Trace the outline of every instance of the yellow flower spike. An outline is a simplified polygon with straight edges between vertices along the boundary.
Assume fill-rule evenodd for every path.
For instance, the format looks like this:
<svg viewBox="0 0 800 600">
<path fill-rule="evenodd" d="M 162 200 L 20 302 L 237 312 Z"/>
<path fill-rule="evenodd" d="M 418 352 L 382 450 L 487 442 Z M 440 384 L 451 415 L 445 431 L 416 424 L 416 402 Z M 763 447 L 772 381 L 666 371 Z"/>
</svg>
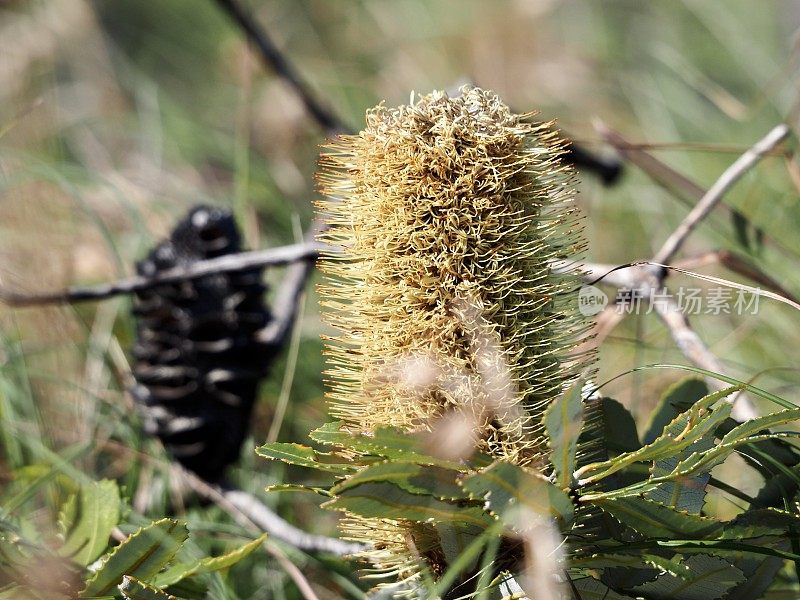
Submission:
<svg viewBox="0 0 800 600">
<path fill-rule="evenodd" d="M 398 108 L 377 107 L 367 112 L 365 129 L 358 134 L 341 136 L 328 144 L 320 160 L 319 184 L 327 199 L 318 203 L 330 226 L 320 237 L 338 251 L 320 260 L 326 278 L 320 289 L 325 320 L 340 332 L 327 343 L 330 412 L 353 432 L 369 432 L 387 424 L 408 431 L 430 431 L 447 415 L 459 412 L 472 415 L 478 449 L 499 459 L 537 468 L 548 452 L 541 419 L 547 406 L 586 370 L 593 357 L 574 353 L 580 338 L 588 332 L 588 321 L 578 310 L 579 273 L 554 272 L 552 262 L 576 258 L 585 248 L 574 200 L 574 173 L 560 158 L 565 146 L 551 123 L 531 122 L 531 115 L 514 115 L 493 92 L 465 87 L 457 98 L 437 91 Z M 345 525 L 352 537 L 377 531 L 395 547 L 405 542 L 399 526 L 349 518 Z M 423 386 L 406 368 L 420 358 L 435 367 Z M 383 560 L 406 573 L 406 564 Z"/>
</svg>

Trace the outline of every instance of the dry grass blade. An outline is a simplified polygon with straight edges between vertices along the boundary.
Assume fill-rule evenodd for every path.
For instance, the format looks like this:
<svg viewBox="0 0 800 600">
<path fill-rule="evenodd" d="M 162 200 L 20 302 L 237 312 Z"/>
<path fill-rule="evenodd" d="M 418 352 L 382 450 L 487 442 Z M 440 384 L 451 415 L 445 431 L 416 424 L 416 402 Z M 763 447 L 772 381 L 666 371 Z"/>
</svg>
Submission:
<svg viewBox="0 0 800 600">
<path fill-rule="evenodd" d="M 640 145 L 631 143 L 619 133 L 609 128 L 603 122 L 596 122 L 595 128 L 604 140 L 618 151 L 624 158 L 640 168 L 656 183 L 673 194 L 687 205 L 692 205 L 704 196 L 705 190 L 700 186 L 642 149 Z"/>
<path fill-rule="evenodd" d="M 731 271 L 745 277 L 771 291 L 796 303 L 800 303 L 797 297 L 786 289 L 776 280 L 751 263 L 747 258 L 729 250 L 717 250 L 677 262 L 672 266 L 684 269 L 693 269 L 712 264 L 719 264 Z"/>
</svg>

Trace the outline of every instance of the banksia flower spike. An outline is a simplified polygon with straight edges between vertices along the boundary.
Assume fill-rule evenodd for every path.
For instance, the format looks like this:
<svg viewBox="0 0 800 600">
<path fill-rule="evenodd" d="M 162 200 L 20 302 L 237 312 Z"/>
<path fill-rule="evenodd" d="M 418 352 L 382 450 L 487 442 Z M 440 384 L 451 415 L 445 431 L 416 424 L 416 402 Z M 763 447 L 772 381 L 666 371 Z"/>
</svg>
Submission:
<svg viewBox="0 0 800 600">
<path fill-rule="evenodd" d="M 413 431 L 430 429 L 440 416 L 481 402 L 463 394 L 477 391 L 471 383 L 453 386 L 453 373 L 480 375 L 480 356 L 475 356 L 481 337 L 497 342 L 504 390 L 482 390 L 483 394 L 499 392 L 508 422 L 485 423 L 481 443 L 490 454 L 513 453 L 515 462 L 530 463 L 543 451 L 541 417 L 546 407 L 585 366 L 588 358 L 572 356 L 577 340 L 585 331 L 585 321 L 579 312 L 574 293 L 580 284 L 576 273 L 555 273 L 551 262 L 579 255 L 584 249 L 575 208 L 572 171 L 560 159 L 564 147 L 551 123 L 528 123 L 529 115 L 515 115 L 491 92 L 472 87 L 453 99 L 438 91 L 393 110 L 380 106 L 368 112 L 366 128 L 358 135 L 339 137 L 322 157 L 320 179 L 330 226 L 322 238 L 342 252 L 321 262 L 328 279 L 321 289 L 327 320 L 342 332 L 328 343 L 331 413 L 356 431 L 365 432 L 386 424 Z M 427 386 L 425 393 L 392 374 L 411 357 L 427 357 L 449 381 Z"/>
<path fill-rule="evenodd" d="M 397 108 L 376 107 L 367 113 L 365 129 L 356 135 L 339 136 L 323 153 L 319 180 L 326 199 L 319 204 L 330 226 L 320 237 L 337 250 L 322 258 L 321 267 L 326 279 L 320 288 L 325 317 L 340 333 L 327 341 L 330 411 L 350 433 L 367 435 L 381 427 L 392 426 L 408 432 L 434 431 L 449 415 L 467 414 L 476 448 L 493 458 L 546 471 L 547 443 L 542 424 L 544 410 L 590 365 L 590 356 L 576 354 L 577 343 L 588 325 L 577 309 L 578 271 L 562 268 L 585 249 L 575 206 L 573 171 L 560 160 L 565 147 L 551 123 L 532 122 L 529 115 L 514 115 L 493 92 L 466 87 L 457 98 L 437 91 Z M 384 552 L 373 555 L 386 570 L 409 576 L 400 557 L 391 558 L 411 535 L 417 556 L 430 549 L 420 547 L 420 529 L 394 522 L 353 517 L 344 521 L 344 531 L 354 539 L 379 541 Z"/>
</svg>

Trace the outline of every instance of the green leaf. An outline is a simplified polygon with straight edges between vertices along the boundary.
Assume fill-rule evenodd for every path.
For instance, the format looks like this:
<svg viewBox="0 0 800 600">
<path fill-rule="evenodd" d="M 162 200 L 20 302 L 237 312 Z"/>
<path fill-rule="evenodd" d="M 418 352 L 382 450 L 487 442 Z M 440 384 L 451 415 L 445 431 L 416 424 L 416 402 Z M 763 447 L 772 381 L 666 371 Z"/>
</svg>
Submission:
<svg viewBox="0 0 800 600">
<path fill-rule="evenodd" d="M 131 576 L 125 575 L 121 583 L 118 587 L 125 599 L 132 600 L 177 600 L 176 597 L 169 594 L 155 587 L 146 584 Z"/>
<path fill-rule="evenodd" d="M 598 580 L 591 577 L 585 577 L 573 580 L 572 584 L 579 594 L 580 600 L 627 600 L 633 598 L 630 596 L 622 595 L 612 590 Z"/>
<path fill-rule="evenodd" d="M 385 462 L 369 466 L 343 480 L 330 490 L 334 497 L 346 490 L 363 483 L 390 482 L 410 493 L 428 495 L 441 499 L 448 500 L 462 499 L 466 497 L 464 490 L 456 483 L 457 472 L 439 467 L 427 466 L 410 463 Z"/>
<path fill-rule="evenodd" d="M 279 460 L 289 464 L 312 468 L 337 474 L 343 474 L 354 471 L 356 465 L 330 463 L 319 460 L 321 456 L 326 456 L 325 452 L 321 453 L 308 446 L 292 443 L 275 442 L 266 444 L 256 449 L 256 453 L 261 457 L 273 460 Z"/>
<path fill-rule="evenodd" d="M 661 572 L 665 572 L 681 578 L 685 578 L 691 575 L 690 569 L 678 560 L 652 554 L 621 554 L 603 554 L 573 561 L 572 566 L 579 566 L 583 568 L 594 569 L 619 568 L 640 570 L 654 568 Z"/>
<path fill-rule="evenodd" d="M 684 511 L 694 514 L 700 514 L 704 504 L 706 493 L 706 487 L 710 478 L 710 469 L 705 469 L 689 475 L 675 477 L 658 485 L 655 489 L 650 490 L 645 493 L 645 497 L 680 511 Z M 679 463 L 695 453 L 701 453 L 710 450 L 714 445 L 715 438 L 712 433 L 708 433 L 688 447 L 683 449 L 677 454 L 654 461 L 651 470 L 651 479 L 659 478 L 670 474 L 675 470 Z"/>
<path fill-rule="evenodd" d="M 68 501 L 63 523 L 66 529 L 65 541 L 59 552 L 60 556 L 68 557 L 82 565 L 89 565 L 107 548 L 112 530 L 118 524 L 120 516 L 120 496 L 117 484 L 109 479 L 82 485 L 77 496 L 77 500 Z"/>
<path fill-rule="evenodd" d="M 330 498 L 331 496 L 329 490 L 325 488 L 300 484 L 274 484 L 266 487 L 266 491 L 271 492 L 301 492 L 318 494 L 319 495 Z"/>
<path fill-rule="evenodd" d="M 605 461 L 622 452 L 634 452 L 642 446 L 639 442 L 635 421 L 629 411 L 619 402 L 610 398 L 599 397 L 595 395 L 587 399 L 585 403 L 584 428 L 578 441 L 577 462 L 579 467 L 594 463 Z M 642 480 L 640 474 L 626 473 L 599 482 L 596 487 L 600 489 L 610 489 Z"/>
<path fill-rule="evenodd" d="M 758 561 L 748 561 L 755 563 L 756 566 L 746 571 L 741 567 L 740 568 L 744 573 L 747 579 L 728 591 L 726 596 L 726 600 L 751 600 L 754 598 L 761 598 L 766 590 L 773 584 L 778 573 L 783 568 L 784 560 L 774 557 L 768 557 Z"/>
<path fill-rule="evenodd" d="M 676 383 L 669 387 L 662 396 L 656 406 L 651 413 L 643 438 L 644 444 L 650 444 L 661 434 L 666 426 L 680 413 L 686 410 L 709 393 L 708 387 L 702 379 L 695 377 L 690 377 Z"/>
<path fill-rule="evenodd" d="M 788 536 L 791 532 L 800 530 L 800 515 L 772 508 L 745 511 L 729 522 L 725 523 L 720 539 L 741 540 L 751 538 L 758 538 L 766 536 Z"/>
<path fill-rule="evenodd" d="M 665 477 L 672 478 L 691 475 L 698 472 L 704 472 L 725 461 L 729 455 L 742 445 L 777 439 L 786 435 L 778 433 L 766 433 L 768 434 L 756 435 L 741 439 L 736 439 L 725 443 L 721 442 L 708 451 L 694 453 L 677 465 L 673 472 Z"/>
<path fill-rule="evenodd" d="M 773 427 L 791 422 L 800 419 L 800 408 L 780 411 L 764 416 L 748 420 L 733 429 L 722 437 L 721 444 L 725 444 L 745 439 L 746 438 L 763 432 Z"/>
<path fill-rule="evenodd" d="M 130 575 L 144 581 L 148 581 L 170 561 L 188 537 L 188 531 L 185 525 L 173 519 L 165 518 L 154 522 L 132 534 L 103 559 L 101 566 L 88 581 L 85 588 L 80 594 L 79 598 L 90 598 L 107 594 L 120 583 L 124 575 Z"/>
<path fill-rule="evenodd" d="M 723 524 L 715 520 L 708 518 L 677 511 L 660 503 L 641 497 L 625 497 L 610 499 L 606 498 L 590 501 L 628 527 L 647 537 L 654 538 L 709 538 L 723 530 Z"/>
<path fill-rule="evenodd" d="M 172 566 L 157 575 L 154 580 L 154 584 L 158 587 L 169 587 L 188 577 L 229 568 L 245 558 L 261 546 L 267 538 L 267 533 L 263 535 L 229 552 L 217 557 L 205 557 L 191 564 L 179 563 Z"/>
<path fill-rule="evenodd" d="M 638 450 L 641 446 L 637 433 L 636 424 L 630 412 L 619 402 L 610 398 L 602 398 L 602 411 L 605 428 L 605 437 L 607 450 L 614 453 L 631 452 Z"/>
<path fill-rule="evenodd" d="M 644 497 L 677 510 L 699 515 L 702 511 L 705 500 L 707 485 L 711 475 L 707 469 L 702 471 L 691 475 L 678 476 L 659 484 L 655 488 L 644 493 Z M 661 476 L 671 472 L 671 468 L 675 467 L 679 459 L 677 458 L 658 461 L 652 473 L 657 476 Z"/>
<path fill-rule="evenodd" d="M 531 514 L 554 517 L 565 527 L 573 522 L 574 506 L 569 496 L 561 489 L 539 474 L 509 463 L 497 462 L 478 473 L 465 478 L 462 482 L 462 486 L 473 498 L 485 501 L 487 509 L 494 513 L 510 526 L 519 528 L 529 522 Z"/>
<path fill-rule="evenodd" d="M 653 600 L 663 600 L 680 598 L 682 600 L 717 600 L 723 597 L 727 591 L 745 580 L 744 574 L 738 569 L 722 558 L 701 554 L 689 556 L 684 563 L 691 571 L 691 576 L 686 579 L 677 578 L 669 575 L 662 575 L 654 581 L 648 582 L 636 587 L 633 591 Z"/>
<path fill-rule="evenodd" d="M 583 382 L 579 380 L 574 385 L 548 406 L 544 416 L 544 423 L 551 452 L 550 458 L 556 474 L 556 482 L 563 490 L 571 487 L 576 466 L 576 458 L 577 444 L 582 428 L 583 407 L 582 394 Z"/>
<path fill-rule="evenodd" d="M 429 522 L 438 524 L 445 523 L 458 523 L 486 528 L 494 521 L 478 506 L 463 506 L 423 495 L 413 494 L 392 483 L 379 482 L 377 483 L 364 483 L 342 491 L 338 497 L 322 505 L 328 509 L 347 511 L 364 517 L 411 521 L 424 523 Z"/>
<path fill-rule="evenodd" d="M 315 441 L 322 444 L 338 446 L 355 451 L 361 454 L 383 457 L 393 462 L 410 462 L 423 465 L 438 466 L 459 471 L 466 471 L 467 467 L 460 463 L 445 460 L 430 456 L 424 449 L 420 439 L 413 435 L 395 428 L 387 427 L 378 428 L 374 433 L 368 435 L 360 432 L 350 432 L 343 428 L 343 422 L 332 422 L 326 424 L 310 433 L 310 437 Z"/>
<path fill-rule="evenodd" d="M 680 414 L 665 428 L 663 433 L 656 440 L 634 452 L 622 454 L 610 460 L 583 466 L 576 474 L 580 479 L 579 483 L 583 485 L 602 479 L 636 462 L 658 460 L 669 456 L 673 456 L 705 436 L 713 433 L 717 426 L 728 418 L 731 410 L 731 404 L 723 402 L 710 411 L 710 407 L 723 398 L 740 389 L 742 386 L 733 386 L 708 395 L 696 403 L 688 410 Z"/>
</svg>

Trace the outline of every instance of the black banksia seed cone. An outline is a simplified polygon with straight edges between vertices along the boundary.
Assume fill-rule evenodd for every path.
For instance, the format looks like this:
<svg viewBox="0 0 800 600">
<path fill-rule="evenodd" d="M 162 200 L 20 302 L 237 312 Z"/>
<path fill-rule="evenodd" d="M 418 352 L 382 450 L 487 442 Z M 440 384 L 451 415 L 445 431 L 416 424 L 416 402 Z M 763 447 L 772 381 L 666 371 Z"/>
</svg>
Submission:
<svg viewBox="0 0 800 600">
<path fill-rule="evenodd" d="M 172 456 L 185 467 L 209 481 L 220 480 L 226 467 L 237 460 L 248 426 L 259 383 L 271 361 L 269 348 L 258 340 L 257 334 L 271 319 L 263 300 L 265 290 L 260 267 L 233 273 L 219 273 L 181 282 L 165 284 L 137 293 L 134 312 L 138 320 L 133 372 L 136 382 L 133 394 L 143 410 L 147 432 L 158 437 Z M 241 240 L 232 215 L 223 209 L 201 206 L 193 209 L 175 228 L 168 239 L 157 245 L 144 260 L 137 263 L 137 274 L 147 277 L 177 267 L 188 267 L 195 262 L 241 251 Z"/>
</svg>

